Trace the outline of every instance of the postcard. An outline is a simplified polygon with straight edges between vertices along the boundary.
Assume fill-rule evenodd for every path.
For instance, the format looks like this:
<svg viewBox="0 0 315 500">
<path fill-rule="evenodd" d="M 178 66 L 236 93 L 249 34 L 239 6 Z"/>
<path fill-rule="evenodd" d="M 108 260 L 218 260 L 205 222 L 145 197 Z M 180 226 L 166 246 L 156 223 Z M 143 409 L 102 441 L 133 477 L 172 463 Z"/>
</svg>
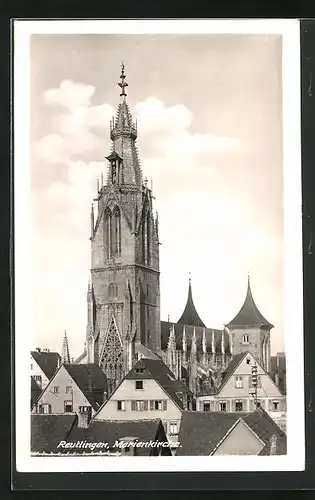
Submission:
<svg viewBox="0 0 315 500">
<path fill-rule="evenodd" d="M 14 25 L 14 198 L 16 467 L 19 472 L 128 471 L 283 471 L 305 470 L 303 338 L 299 21 L 291 20 L 186 20 L 15 20 Z"/>
</svg>

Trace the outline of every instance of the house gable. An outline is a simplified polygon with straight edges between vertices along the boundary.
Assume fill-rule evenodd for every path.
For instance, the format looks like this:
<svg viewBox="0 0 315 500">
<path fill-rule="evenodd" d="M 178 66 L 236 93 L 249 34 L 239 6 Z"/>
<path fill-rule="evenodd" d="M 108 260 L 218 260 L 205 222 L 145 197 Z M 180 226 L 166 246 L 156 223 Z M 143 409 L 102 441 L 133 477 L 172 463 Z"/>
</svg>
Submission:
<svg viewBox="0 0 315 500">
<path fill-rule="evenodd" d="M 235 426 L 234 425 L 219 445 L 210 455 L 258 455 L 264 447 L 265 445 L 253 431 L 249 427 L 242 419 L 239 419 Z"/>
<path fill-rule="evenodd" d="M 255 359 L 250 353 L 246 353 L 241 361 L 229 375 L 229 377 L 218 391 L 217 396 L 222 398 L 227 397 L 239 398 L 246 397 L 250 397 L 252 389 L 250 386 L 250 381 L 252 366 L 256 364 L 257 368 L 257 374 L 260 378 L 261 386 L 257 388 L 257 394 L 258 398 L 284 398 L 281 392 L 269 375 Z M 242 377 L 243 387 L 237 388 L 235 386 L 235 377 L 237 376 Z"/>
<path fill-rule="evenodd" d="M 160 417 L 163 421 L 163 417 L 178 419 L 181 417 L 181 410 L 172 400 L 164 389 L 160 386 L 158 382 L 153 379 L 145 379 L 138 377 L 143 383 L 143 389 L 136 389 L 136 385 L 137 379 L 124 379 L 112 394 L 108 400 L 104 403 L 95 416 L 95 419 L 104 420 L 104 419 L 119 420 L 127 420 L 140 418 L 143 419 L 150 419 Z M 167 401 L 167 410 L 150 410 L 150 400 L 163 401 Z M 131 409 L 131 401 L 148 401 L 148 410 L 135 410 Z M 125 410 L 118 410 L 118 405 L 117 401 L 125 401 Z"/>
<path fill-rule="evenodd" d="M 80 388 L 75 382 L 63 365 L 62 364 L 56 373 L 44 390 L 37 401 L 37 405 L 50 404 L 51 406 L 51 413 L 56 414 L 65 414 L 65 401 L 72 402 L 73 412 L 77 412 L 79 406 L 91 406 L 91 404 L 86 397 Z M 72 387 L 72 393 L 66 393 L 66 387 Z M 54 387 L 58 387 L 58 393 L 54 393 Z M 36 408 L 34 408 L 33 413 L 36 413 Z"/>
</svg>

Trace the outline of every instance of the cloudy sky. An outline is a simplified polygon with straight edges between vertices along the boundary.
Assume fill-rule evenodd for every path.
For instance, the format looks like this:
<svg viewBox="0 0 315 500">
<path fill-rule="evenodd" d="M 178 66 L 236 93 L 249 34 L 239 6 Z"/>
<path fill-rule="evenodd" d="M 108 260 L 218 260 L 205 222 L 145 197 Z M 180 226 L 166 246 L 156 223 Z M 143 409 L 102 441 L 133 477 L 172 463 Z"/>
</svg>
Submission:
<svg viewBox="0 0 315 500">
<path fill-rule="evenodd" d="M 133 115 L 138 121 L 138 145 L 144 175 L 152 179 L 160 221 L 161 318 L 178 321 L 186 302 L 189 271 L 192 277 L 194 299 L 198 312 L 208 327 L 219 328 L 233 318 L 244 301 L 249 271 L 254 299 L 262 313 L 276 327 L 272 331 L 272 352 L 284 350 L 283 329 L 283 252 L 281 37 L 273 35 L 33 35 L 31 41 L 31 118 L 32 262 L 33 345 L 60 350 L 64 329 L 68 332 L 71 354 L 74 358 L 83 351 L 86 321 L 86 294 L 90 263 L 90 205 L 96 193 L 96 180 L 107 167 L 104 158 L 110 152 L 109 123 L 120 101 L 118 85 L 121 60 L 125 62 L 128 86 L 128 101 Z"/>
</svg>

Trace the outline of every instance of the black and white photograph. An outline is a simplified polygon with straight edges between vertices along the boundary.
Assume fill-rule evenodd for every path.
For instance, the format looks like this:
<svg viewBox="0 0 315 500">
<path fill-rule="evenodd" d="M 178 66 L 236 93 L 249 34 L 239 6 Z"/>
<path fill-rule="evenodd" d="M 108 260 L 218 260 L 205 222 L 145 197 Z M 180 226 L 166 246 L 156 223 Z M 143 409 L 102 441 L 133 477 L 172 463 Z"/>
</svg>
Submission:
<svg viewBox="0 0 315 500">
<path fill-rule="evenodd" d="M 200 21 L 15 21 L 14 111 L 15 303 L 16 445 L 17 471 L 57 471 L 304 470 L 303 321 L 302 271 L 299 26 L 297 20 Z"/>
</svg>

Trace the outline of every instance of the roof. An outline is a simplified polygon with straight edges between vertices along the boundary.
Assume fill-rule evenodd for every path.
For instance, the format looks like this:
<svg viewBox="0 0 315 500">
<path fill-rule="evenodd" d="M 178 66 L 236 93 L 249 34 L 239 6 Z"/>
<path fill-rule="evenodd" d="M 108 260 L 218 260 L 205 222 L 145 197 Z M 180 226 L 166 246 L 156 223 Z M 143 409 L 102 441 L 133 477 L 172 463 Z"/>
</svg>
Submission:
<svg viewBox="0 0 315 500">
<path fill-rule="evenodd" d="M 222 330 L 200 327 L 196 327 L 189 325 L 185 325 L 185 331 L 187 347 L 187 351 L 190 351 L 194 329 L 195 329 L 197 349 L 197 351 L 202 351 L 202 345 L 203 331 L 205 331 L 207 346 L 207 351 L 211 352 L 212 334 L 214 334 L 215 344 L 215 349 L 217 353 L 221 353 L 221 347 L 222 331 L 223 333 L 226 353 L 230 354 L 229 339 L 228 333 Z M 180 351 L 182 348 L 183 331 L 184 325 L 180 324 L 175 324 L 165 321 L 161 321 L 161 347 L 164 351 L 167 349 L 170 332 L 170 328 L 174 326 L 175 331 L 176 347 Z"/>
<path fill-rule="evenodd" d="M 222 379 L 219 387 L 218 388 L 218 393 L 228 381 L 231 377 L 237 368 L 241 363 L 248 353 L 248 351 L 245 352 L 236 354 L 231 360 L 226 369 L 223 373 L 222 375 Z"/>
<path fill-rule="evenodd" d="M 50 380 L 56 371 L 58 367 L 61 360 L 60 354 L 56 352 L 34 351 L 30 351 L 33 358 L 39 366 L 48 379 Z"/>
<path fill-rule="evenodd" d="M 113 447 L 116 441 L 123 438 L 136 438 L 140 441 L 144 442 L 155 441 L 167 441 L 164 428 L 160 419 L 154 419 L 150 420 L 122 421 L 100 420 L 92 420 L 88 428 L 79 428 L 74 426 L 67 440 L 73 442 L 80 441 L 84 441 L 96 443 L 99 442 L 108 442 L 110 450 L 117 451 L 120 449 Z M 137 455 L 147 455 L 151 454 L 153 447 L 137 447 Z M 75 452 L 82 453 L 86 451 L 90 453 L 89 449 L 79 448 Z M 64 452 L 70 451 L 65 449 Z"/>
<path fill-rule="evenodd" d="M 66 439 L 77 418 L 76 415 L 66 414 L 68 415 L 40 414 L 31 414 L 31 452 L 34 453 L 53 453 L 57 452 L 57 446 L 60 441 Z"/>
<path fill-rule="evenodd" d="M 183 411 L 180 429 L 178 439 L 181 444 L 177 451 L 177 455 L 184 455 L 199 456 L 212 454 L 226 435 L 230 432 L 239 419 L 243 420 L 265 445 L 259 454 L 266 455 L 270 454 L 270 439 L 273 434 L 277 436 L 277 443 L 276 454 L 286 454 L 286 437 L 284 433 L 261 407 L 252 412 L 251 413 L 237 412 L 230 413 L 218 412 L 197 412 Z"/>
<path fill-rule="evenodd" d="M 273 325 L 267 321 L 258 309 L 256 305 L 252 295 L 250 283 L 250 279 L 248 278 L 247 294 L 244 302 L 240 310 L 236 316 L 226 325 L 228 328 L 247 327 L 259 327 L 259 328 L 263 326 L 269 329 L 273 328 Z"/>
<path fill-rule="evenodd" d="M 31 402 L 32 404 L 36 402 L 42 392 L 42 390 L 40 386 L 38 385 L 33 376 L 31 376 Z"/>
<path fill-rule="evenodd" d="M 177 405 L 180 409 L 184 408 L 183 404 L 178 393 L 184 393 L 182 394 L 193 395 L 185 384 L 175 378 L 173 373 L 169 369 L 162 360 L 156 359 L 157 360 L 151 359 L 141 358 L 128 373 L 125 378 L 137 380 L 152 379 L 156 380 L 168 395 Z M 135 372 L 139 368 L 143 368 L 143 372 Z"/>
<path fill-rule="evenodd" d="M 107 380 L 106 376 L 100 367 L 96 364 L 64 364 L 63 366 L 84 394 L 94 409 L 97 410 L 104 400 L 104 394 L 107 390 Z"/>
<path fill-rule="evenodd" d="M 189 279 L 188 295 L 186 305 L 181 317 L 180 318 L 177 323 L 179 324 L 196 326 L 205 327 L 205 325 L 200 318 L 195 307 L 193 300 L 192 294 L 191 279 Z"/>
</svg>

